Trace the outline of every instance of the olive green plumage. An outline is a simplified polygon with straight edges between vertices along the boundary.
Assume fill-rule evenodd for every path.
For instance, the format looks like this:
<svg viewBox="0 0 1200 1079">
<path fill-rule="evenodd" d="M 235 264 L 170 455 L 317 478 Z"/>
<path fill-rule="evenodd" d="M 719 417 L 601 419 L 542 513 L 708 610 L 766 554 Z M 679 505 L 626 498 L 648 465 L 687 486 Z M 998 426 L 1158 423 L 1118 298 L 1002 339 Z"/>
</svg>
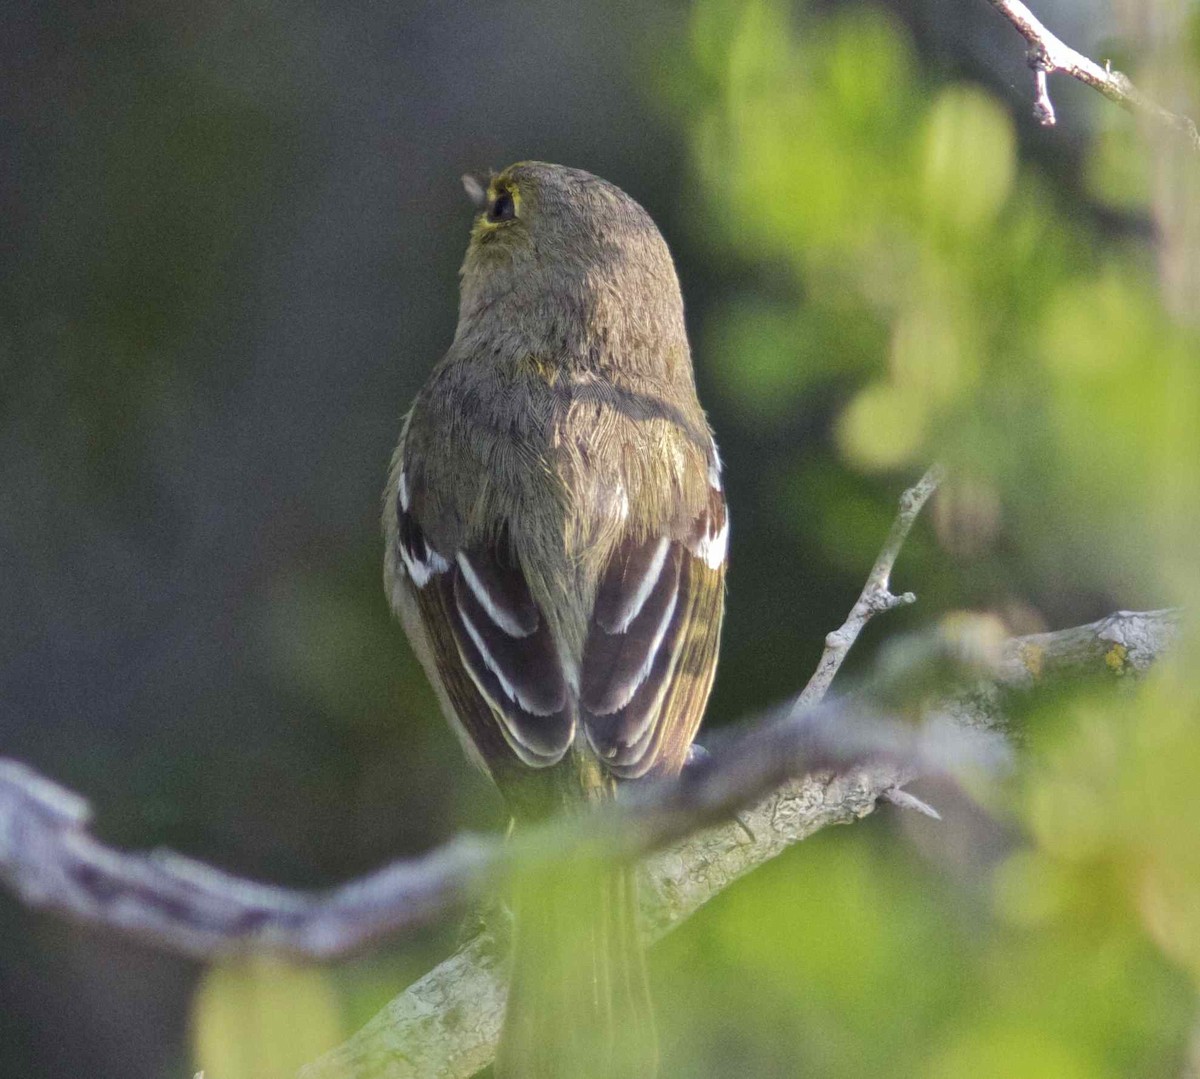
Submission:
<svg viewBox="0 0 1200 1079">
<path fill-rule="evenodd" d="M 494 778 L 519 822 L 613 795 L 617 783 L 679 771 L 711 690 L 722 612 L 727 527 L 717 451 L 695 391 L 679 287 L 668 248 L 645 210 L 615 186 L 579 170 L 525 161 L 491 179 L 463 265 L 458 330 L 405 420 L 385 491 L 385 584 L 390 599 L 470 756 Z M 655 1071 L 652 1026 L 629 874 L 606 871 L 584 886 L 585 896 L 535 902 L 529 888 L 561 893 L 569 875 L 518 888 L 514 983 L 497 1068 L 501 1079 L 645 1079 Z"/>
</svg>

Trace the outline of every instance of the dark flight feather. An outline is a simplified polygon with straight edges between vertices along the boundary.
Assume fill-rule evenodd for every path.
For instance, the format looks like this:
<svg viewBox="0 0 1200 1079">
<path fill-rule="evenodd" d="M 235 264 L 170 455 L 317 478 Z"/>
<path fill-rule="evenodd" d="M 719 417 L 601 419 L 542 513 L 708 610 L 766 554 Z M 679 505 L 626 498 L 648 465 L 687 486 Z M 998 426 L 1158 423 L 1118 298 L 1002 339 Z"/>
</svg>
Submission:
<svg viewBox="0 0 1200 1079">
<path fill-rule="evenodd" d="M 580 720 L 594 749 L 609 771 L 620 779 L 634 779 L 653 772 L 671 773 L 680 767 L 700 721 L 713 676 L 721 618 L 726 526 L 724 501 L 720 490 L 712 487 L 708 506 L 691 525 L 686 539 L 667 542 L 656 540 L 621 543 L 600 583 L 595 610 L 584 649 L 580 689 Z M 649 573 L 658 573 L 647 587 Z"/>
</svg>

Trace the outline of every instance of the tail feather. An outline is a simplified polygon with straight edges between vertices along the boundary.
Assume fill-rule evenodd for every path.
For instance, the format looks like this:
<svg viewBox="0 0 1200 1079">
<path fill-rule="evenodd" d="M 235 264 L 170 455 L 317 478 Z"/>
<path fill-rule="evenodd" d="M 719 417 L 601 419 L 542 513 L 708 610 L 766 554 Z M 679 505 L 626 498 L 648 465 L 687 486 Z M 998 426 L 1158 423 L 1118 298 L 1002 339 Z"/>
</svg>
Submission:
<svg viewBox="0 0 1200 1079">
<path fill-rule="evenodd" d="M 637 925 L 636 885 L 632 870 L 624 867 L 596 869 L 575 864 L 522 880 L 517 886 L 513 968 L 507 1009 L 495 1066 L 495 1079 L 653 1079 L 657 1072 L 657 1048 L 645 960 Z"/>
</svg>

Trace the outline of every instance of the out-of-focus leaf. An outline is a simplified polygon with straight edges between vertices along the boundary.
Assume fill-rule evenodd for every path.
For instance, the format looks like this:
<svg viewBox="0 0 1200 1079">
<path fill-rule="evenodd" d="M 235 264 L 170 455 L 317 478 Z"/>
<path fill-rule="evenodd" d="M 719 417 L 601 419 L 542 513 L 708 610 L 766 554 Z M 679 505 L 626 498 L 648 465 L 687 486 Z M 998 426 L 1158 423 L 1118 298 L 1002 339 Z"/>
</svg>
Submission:
<svg viewBox="0 0 1200 1079">
<path fill-rule="evenodd" d="M 345 1035 L 339 1002 L 328 972 L 316 967 L 295 966 L 268 957 L 219 964 L 207 971 L 194 998 L 192 1021 L 195 1067 L 213 1079 L 293 1079 L 299 1068 L 337 1044 Z"/>
<path fill-rule="evenodd" d="M 1006 112 L 995 101 L 974 87 L 954 87 L 941 91 L 929 111 L 923 135 L 922 195 L 925 212 L 936 227 L 942 225 L 961 231 L 972 231 L 994 220 L 1009 195 L 1015 171 L 1015 141 L 1012 124 Z"/>
<path fill-rule="evenodd" d="M 865 469 L 892 469 L 911 462 L 921 447 L 928 419 L 926 399 L 911 389 L 885 382 L 879 382 L 866 387 L 857 394 L 843 414 L 839 426 L 839 445 L 850 459 Z"/>
<path fill-rule="evenodd" d="M 904 584 L 921 594 L 918 618 L 938 599 L 1053 625 L 1055 604 L 1082 595 L 1110 605 L 1200 604 L 1200 336 L 1171 315 L 1159 277 L 1172 271 L 1142 230 L 1117 225 L 1077 192 L 1122 210 L 1140 210 L 1149 195 L 1143 150 L 1127 116 L 1106 116 L 1075 188 L 1041 172 L 1022 152 L 1008 105 L 978 85 L 922 82 L 904 28 L 864 7 L 701 2 L 692 10 L 708 92 L 680 105 L 692 136 L 695 171 L 710 212 L 694 214 L 707 250 L 759 268 L 770 298 L 746 285 L 706 323 L 699 361 L 747 432 L 816 432 L 787 443 L 791 457 L 775 463 L 755 512 L 778 520 L 824 563 L 804 568 L 812 590 L 826 585 L 821 572 L 855 563 L 865 572 L 891 519 L 900 482 L 937 457 L 952 469 L 929 536 L 918 529 L 905 551 Z M 1017 777 L 978 793 L 996 820 L 973 831 L 961 812 L 945 816 L 930 864 L 901 842 L 875 845 L 858 834 L 798 850 L 699 917 L 700 960 L 667 952 L 665 961 L 697 992 L 690 1024 L 676 1042 L 681 1074 L 852 1077 L 875 1073 L 936 1079 L 956 1075 L 1143 1079 L 1180 1073 L 1200 988 L 1200 783 L 1200 658 L 1193 648 L 1139 687 L 1122 646 L 1113 645 L 1101 685 L 1065 686 L 1020 706 L 1029 744 Z M 783 666 L 795 657 L 762 631 Z M 757 47 L 767 60 L 757 69 L 746 59 Z"/>
</svg>

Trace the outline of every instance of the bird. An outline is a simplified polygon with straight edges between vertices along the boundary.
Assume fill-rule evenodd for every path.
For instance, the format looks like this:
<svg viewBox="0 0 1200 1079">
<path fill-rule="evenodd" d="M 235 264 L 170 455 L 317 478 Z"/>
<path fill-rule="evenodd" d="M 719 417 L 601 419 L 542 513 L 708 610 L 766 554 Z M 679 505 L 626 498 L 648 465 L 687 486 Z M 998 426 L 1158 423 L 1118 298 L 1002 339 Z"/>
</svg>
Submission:
<svg viewBox="0 0 1200 1079">
<path fill-rule="evenodd" d="M 404 416 L 383 496 L 384 580 L 387 597 L 470 759 L 495 782 L 518 831 L 559 815 L 586 812 L 616 799 L 623 788 L 678 774 L 685 765 L 713 685 L 723 613 L 729 529 L 721 457 L 697 395 L 678 276 L 667 243 L 647 211 L 621 188 L 584 170 L 524 160 L 486 178 L 463 177 L 476 211 L 461 274 L 455 337 Z M 494 1073 L 498 1079 L 651 1079 L 657 1072 L 657 1048 L 644 954 L 638 933 L 635 873 L 626 866 L 583 867 L 564 855 L 561 871 L 531 876 L 513 887 L 513 963 Z"/>
</svg>

